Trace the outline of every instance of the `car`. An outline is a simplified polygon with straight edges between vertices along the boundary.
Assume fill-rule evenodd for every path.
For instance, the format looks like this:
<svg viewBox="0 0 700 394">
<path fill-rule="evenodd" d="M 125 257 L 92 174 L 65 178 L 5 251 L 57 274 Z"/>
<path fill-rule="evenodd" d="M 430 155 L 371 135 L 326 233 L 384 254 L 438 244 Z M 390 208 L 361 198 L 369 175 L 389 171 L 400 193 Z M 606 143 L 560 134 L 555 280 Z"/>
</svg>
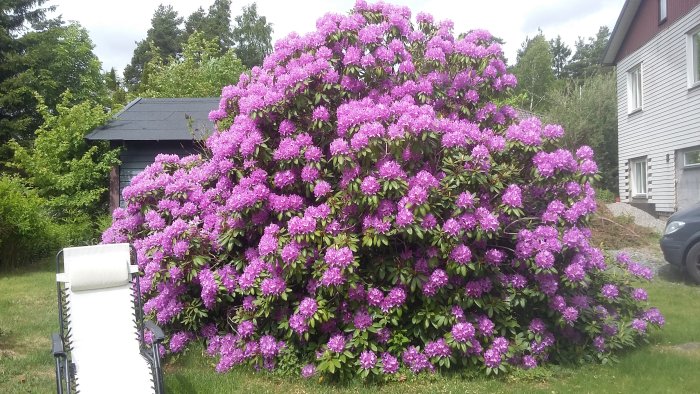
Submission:
<svg viewBox="0 0 700 394">
<path fill-rule="evenodd" d="M 677 212 L 670 217 L 667 222 L 664 233 L 660 241 L 660 246 L 663 252 L 665 260 L 671 264 L 680 268 L 684 268 L 691 279 L 700 285 L 700 203 L 688 208 Z"/>
</svg>

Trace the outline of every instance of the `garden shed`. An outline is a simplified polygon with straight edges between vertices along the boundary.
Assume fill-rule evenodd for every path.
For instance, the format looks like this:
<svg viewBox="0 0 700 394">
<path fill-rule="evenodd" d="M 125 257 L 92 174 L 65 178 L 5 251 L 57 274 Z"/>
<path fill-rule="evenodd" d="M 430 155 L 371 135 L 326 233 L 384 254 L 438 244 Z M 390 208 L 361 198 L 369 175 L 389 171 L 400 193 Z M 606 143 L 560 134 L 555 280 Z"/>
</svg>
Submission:
<svg viewBox="0 0 700 394">
<path fill-rule="evenodd" d="M 156 155 L 162 153 L 184 155 L 199 152 L 199 144 L 214 128 L 213 123 L 208 120 L 208 115 L 211 110 L 218 108 L 219 98 L 138 98 L 132 101 L 107 124 L 96 129 L 85 137 L 89 140 L 100 140 L 109 141 L 112 148 L 121 148 L 120 158 L 121 165 L 113 168 L 110 174 L 109 198 L 111 211 L 123 204 L 121 193 L 124 187 L 129 185 L 131 179 L 153 161 Z"/>
</svg>

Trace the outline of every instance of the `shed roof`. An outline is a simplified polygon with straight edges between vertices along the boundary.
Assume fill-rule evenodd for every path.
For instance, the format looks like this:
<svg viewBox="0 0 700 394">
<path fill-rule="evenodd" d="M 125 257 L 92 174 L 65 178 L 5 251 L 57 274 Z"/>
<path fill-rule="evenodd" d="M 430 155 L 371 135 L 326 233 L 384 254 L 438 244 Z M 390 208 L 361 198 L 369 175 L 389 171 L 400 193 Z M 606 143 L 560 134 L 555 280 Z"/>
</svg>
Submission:
<svg viewBox="0 0 700 394">
<path fill-rule="evenodd" d="M 111 120 L 107 124 L 96 129 L 85 137 L 90 140 L 150 141 L 156 140 L 190 140 L 194 138 L 201 139 L 213 131 L 213 124 L 208 119 L 208 115 L 211 110 L 218 108 L 219 98 L 137 98 L 131 102 Z"/>
</svg>

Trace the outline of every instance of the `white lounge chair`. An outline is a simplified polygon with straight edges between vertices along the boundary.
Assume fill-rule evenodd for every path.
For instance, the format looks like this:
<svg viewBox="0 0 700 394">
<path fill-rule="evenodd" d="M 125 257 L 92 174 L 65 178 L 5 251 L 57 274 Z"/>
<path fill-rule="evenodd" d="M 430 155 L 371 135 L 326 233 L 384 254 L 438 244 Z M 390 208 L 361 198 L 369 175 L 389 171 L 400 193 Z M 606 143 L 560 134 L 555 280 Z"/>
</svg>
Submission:
<svg viewBox="0 0 700 394">
<path fill-rule="evenodd" d="M 144 321 L 140 296 L 138 266 L 132 264 L 134 254 L 129 244 L 108 244 L 92 246 L 67 248 L 57 254 L 57 287 L 60 333 L 54 333 L 52 338 L 56 369 L 57 394 L 79 392 L 84 394 L 99 393 L 164 393 L 159 345 L 163 338 L 163 331 L 150 321 Z M 144 342 L 144 328 L 152 331 L 154 339 L 151 345 Z M 62 260 L 63 272 L 59 269 Z"/>
</svg>

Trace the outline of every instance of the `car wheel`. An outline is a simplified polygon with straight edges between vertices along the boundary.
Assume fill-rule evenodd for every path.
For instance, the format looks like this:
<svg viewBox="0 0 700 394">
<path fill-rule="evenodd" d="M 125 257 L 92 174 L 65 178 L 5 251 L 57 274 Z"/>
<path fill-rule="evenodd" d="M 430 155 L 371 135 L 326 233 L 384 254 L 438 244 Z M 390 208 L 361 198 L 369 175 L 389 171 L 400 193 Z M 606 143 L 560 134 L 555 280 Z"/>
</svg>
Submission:
<svg viewBox="0 0 700 394">
<path fill-rule="evenodd" d="M 686 256 L 685 262 L 686 270 L 689 275 L 696 283 L 700 284 L 700 242 L 693 245 L 688 252 Z"/>
</svg>

